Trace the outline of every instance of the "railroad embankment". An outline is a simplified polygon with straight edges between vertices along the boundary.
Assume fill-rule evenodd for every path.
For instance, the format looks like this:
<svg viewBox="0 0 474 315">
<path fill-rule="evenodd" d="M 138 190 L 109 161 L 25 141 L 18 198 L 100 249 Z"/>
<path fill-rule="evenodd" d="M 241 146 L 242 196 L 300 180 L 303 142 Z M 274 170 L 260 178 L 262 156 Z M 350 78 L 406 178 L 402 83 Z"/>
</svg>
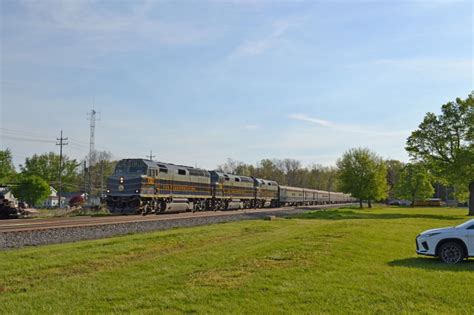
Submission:
<svg viewBox="0 0 474 315">
<path fill-rule="evenodd" d="M 270 216 L 285 216 L 298 214 L 313 209 L 324 209 L 334 207 L 340 207 L 340 205 L 327 205 L 308 208 L 298 208 L 260 209 L 240 211 L 230 211 L 187 213 L 182 213 L 143 217 L 139 216 L 117 216 L 82 218 L 60 218 L 44 220 L 27 220 L 0 221 L 0 249 L 17 248 L 27 246 L 35 246 L 97 239 L 134 233 L 140 233 L 182 227 L 187 227 L 228 222 L 243 220 L 261 219 Z"/>
</svg>

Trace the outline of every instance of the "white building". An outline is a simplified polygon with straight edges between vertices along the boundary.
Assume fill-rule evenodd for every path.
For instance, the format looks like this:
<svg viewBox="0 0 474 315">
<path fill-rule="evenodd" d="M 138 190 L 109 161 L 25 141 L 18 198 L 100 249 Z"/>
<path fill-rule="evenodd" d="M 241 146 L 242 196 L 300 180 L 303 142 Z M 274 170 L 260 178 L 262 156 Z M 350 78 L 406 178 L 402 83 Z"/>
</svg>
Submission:
<svg viewBox="0 0 474 315">
<path fill-rule="evenodd" d="M 58 194 L 57 190 L 50 186 L 50 194 L 47 199 L 43 202 L 42 206 L 46 208 L 51 208 L 58 207 Z M 62 196 L 61 199 L 61 206 L 64 207 L 66 203 L 66 198 Z"/>
</svg>

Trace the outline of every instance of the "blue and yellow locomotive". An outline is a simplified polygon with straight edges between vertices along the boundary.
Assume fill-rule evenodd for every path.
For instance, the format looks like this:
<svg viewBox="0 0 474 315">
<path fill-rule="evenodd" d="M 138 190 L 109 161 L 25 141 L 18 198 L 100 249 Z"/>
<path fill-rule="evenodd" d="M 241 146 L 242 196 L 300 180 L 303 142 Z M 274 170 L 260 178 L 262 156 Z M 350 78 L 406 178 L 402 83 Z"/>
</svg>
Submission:
<svg viewBox="0 0 474 315">
<path fill-rule="evenodd" d="M 279 186 L 277 182 L 269 180 L 230 174 L 168 163 L 157 162 L 144 159 L 124 159 L 117 163 L 114 174 L 108 178 L 106 199 L 108 208 L 112 213 L 123 214 L 136 214 L 159 213 L 175 211 L 194 211 L 240 209 L 275 207 L 282 205 L 306 205 L 324 203 L 318 199 L 316 191 L 300 188 Z M 328 193 L 340 197 L 336 202 L 340 203 L 350 201 L 350 196 L 339 193 Z M 320 192 L 321 198 L 329 192 Z"/>
</svg>

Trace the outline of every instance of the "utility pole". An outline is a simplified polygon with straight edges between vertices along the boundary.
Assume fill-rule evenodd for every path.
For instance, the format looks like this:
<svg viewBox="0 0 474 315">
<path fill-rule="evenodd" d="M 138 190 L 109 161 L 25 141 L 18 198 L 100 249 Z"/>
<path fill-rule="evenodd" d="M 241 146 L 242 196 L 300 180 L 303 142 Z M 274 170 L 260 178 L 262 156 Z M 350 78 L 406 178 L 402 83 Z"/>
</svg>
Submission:
<svg viewBox="0 0 474 315">
<path fill-rule="evenodd" d="M 152 151 L 150 151 L 150 155 L 148 156 L 147 156 L 151 162 L 152 161 L 153 161 L 154 156 L 155 157 L 152 153 Z"/>
<path fill-rule="evenodd" d="M 97 120 L 96 115 L 99 113 L 94 109 L 92 109 L 90 113 L 88 113 L 89 118 L 90 122 L 90 142 L 89 159 L 88 180 L 88 191 L 90 196 L 92 193 L 92 172 L 91 170 L 94 163 L 95 145 L 95 132 L 96 122 Z"/>
<path fill-rule="evenodd" d="M 61 204 L 62 186 L 62 154 L 63 146 L 68 145 L 68 143 L 63 141 L 68 140 L 68 138 L 63 138 L 63 132 L 61 129 L 60 138 L 55 139 L 60 142 L 55 144 L 60 146 L 59 169 L 59 174 L 58 179 L 59 183 L 58 196 L 58 207 L 61 208 Z"/>
</svg>

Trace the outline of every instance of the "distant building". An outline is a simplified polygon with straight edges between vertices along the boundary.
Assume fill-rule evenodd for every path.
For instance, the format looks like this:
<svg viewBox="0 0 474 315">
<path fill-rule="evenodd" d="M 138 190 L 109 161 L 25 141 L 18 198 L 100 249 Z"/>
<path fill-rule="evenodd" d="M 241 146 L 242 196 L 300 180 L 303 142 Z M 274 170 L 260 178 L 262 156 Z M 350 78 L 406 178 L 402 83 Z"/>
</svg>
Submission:
<svg viewBox="0 0 474 315">
<path fill-rule="evenodd" d="M 458 204 L 459 203 L 454 194 L 456 190 L 452 187 L 448 187 L 444 185 L 439 183 L 435 183 L 434 185 L 435 191 L 433 198 L 437 198 L 443 201 L 449 206 L 457 206 Z"/>
<path fill-rule="evenodd" d="M 51 186 L 50 187 L 50 194 L 46 200 L 42 203 L 42 206 L 46 208 L 53 208 L 58 207 L 59 201 L 58 193 L 56 189 Z M 63 208 L 66 204 L 66 198 L 63 196 L 61 196 L 61 205 Z"/>
<path fill-rule="evenodd" d="M 61 196 L 61 207 L 65 207 L 69 206 L 71 199 L 79 196 L 83 198 L 85 202 L 85 205 L 91 207 L 96 206 L 100 206 L 100 197 L 89 197 L 88 193 L 80 192 L 63 192 Z M 42 204 L 43 207 L 48 208 L 53 208 L 58 207 L 58 194 L 57 190 L 52 187 L 50 187 L 51 192 L 48 198 Z"/>
</svg>

